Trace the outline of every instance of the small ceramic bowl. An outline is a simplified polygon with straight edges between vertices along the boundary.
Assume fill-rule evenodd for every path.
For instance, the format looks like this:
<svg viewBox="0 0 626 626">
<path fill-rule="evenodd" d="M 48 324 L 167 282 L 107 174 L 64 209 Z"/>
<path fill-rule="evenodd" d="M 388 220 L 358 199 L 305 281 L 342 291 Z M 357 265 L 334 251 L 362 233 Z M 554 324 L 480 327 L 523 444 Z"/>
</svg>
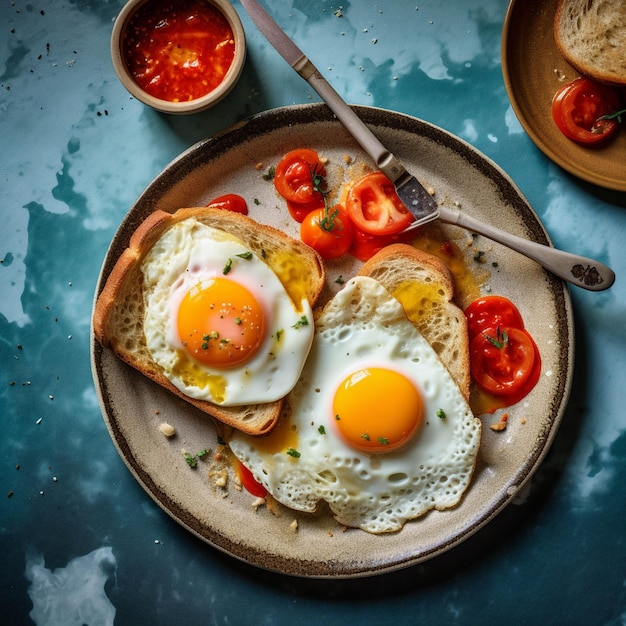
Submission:
<svg viewBox="0 0 626 626">
<path fill-rule="evenodd" d="M 186 114 L 199 112 L 208 109 L 224 98 L 237 83 L 244 65 L 246 54 L 245 33 L 239 16 L 227 0 L 129 0 L 120 12 L 114 24 L 111 39 L 111 52 L 114 68 L 121 82 L 131 95 L 154 109 L 170 114 Z M 193 12 L 194 17 L 191 21 L 185 11 Z M 195 32 L 189 24 L 195 24 Z"/>
</svg>

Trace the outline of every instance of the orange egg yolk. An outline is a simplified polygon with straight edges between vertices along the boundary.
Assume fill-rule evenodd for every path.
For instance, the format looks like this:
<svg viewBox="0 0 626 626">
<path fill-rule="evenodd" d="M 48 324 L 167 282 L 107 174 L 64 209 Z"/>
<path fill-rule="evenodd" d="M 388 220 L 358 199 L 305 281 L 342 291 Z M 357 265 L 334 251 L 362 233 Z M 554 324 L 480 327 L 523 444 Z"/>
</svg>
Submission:
<svg viewBox="0 0 626 626">
<path fill-rule="evenodd" d="M 266 331 L 266 322 L 264 313 L 259 303 L 249 290 L 237 283 L 227 278 L 216 277 L 198 284 L 190 289 L 184 297 L 179 308 L 177 322 L 179 336 L 187 352 L 196 360 L 208 366 L 223 369 L 240 365 L 250 360 L 258 351 L 264 339 Z"/>
<path fill-rule="evenodd" d="M 367 368 L 355 371 L 342 382 L 335 394 L 333 406 L 335 424 L 340 435 L 349 446 L 358 450 L 374 453 L 387 452 L 400 448 L 408 442 L 422 425 L 424 409 L 422 395 L 412 382 L 403 375 L 395 371 L 382 368 Z"/>
</svg>

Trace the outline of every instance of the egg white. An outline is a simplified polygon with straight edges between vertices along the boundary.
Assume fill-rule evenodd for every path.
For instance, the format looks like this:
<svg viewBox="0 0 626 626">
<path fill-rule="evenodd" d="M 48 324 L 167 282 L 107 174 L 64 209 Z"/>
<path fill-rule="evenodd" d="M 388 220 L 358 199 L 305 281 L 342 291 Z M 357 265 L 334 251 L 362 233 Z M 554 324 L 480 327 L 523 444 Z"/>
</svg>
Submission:
<svg viewBox="0 0 626 626">
<path fill-rule="evenodd" d="M 400 530 L 407 520 L 420 516 L 432 509 L 444 509 L 458 504 L 471 479 L 480 443 L 481 422 L 475 417 L 457 386 L 429 344 L 408 320 L 400 304 L 376 281 L 361 276 L 348 282 L 326 308 L 317 322 L 317 331 L 309 357 L 299 381 L 288 397 L 291 428 L 298 432 L 295 450 L 271 450 L 259 446 L 255 439 L 236 432 L 229 443 L 232 451 L 278 501 L 296 510 L 314 511 L 319 500 L 327 501 L 338 522 L 374 533 Z M 352 449 L 335 431 L 332 404 L 336 389 L 348 373 L 366 366 L 386 367 L 400 372 L 413 381 L 423 396 L 425 411 L 422 428 L 405 447 L 384 454 L 369 454 Z M 445 418 L 436 415 L 441 408 Z"/>
<path fill-rule="evenodd" d="M 246 258 L 237 256 L 251 252 L 244 243 L 231 234 L 205 225 L 192 217 L 173 225 L 155 244 L 142 263 L 144 303 L 145 307 L 144 332 L 148 349 L 154 361 L 161 367 L 164 374 L 177 388 L 189 397 L 227 406 L 272 402 L 286 395 L 297 381 L 312 343 L 314 328 L 311 307 L 306 299 L 294 304 L 279 279 L 269 267 L 256 255 Z M 190 357 L 185 350 L 177 329 L 177 313 L 182 299 L 192 286 L 215 277 L 223 277 L 226 263 L 232 263 L 227 278 L 247 288 L 262 305 L 269 329 L 261 347 L 251 360 L 240 366 L 224 369 L 209 367 Z"/>
</svg>

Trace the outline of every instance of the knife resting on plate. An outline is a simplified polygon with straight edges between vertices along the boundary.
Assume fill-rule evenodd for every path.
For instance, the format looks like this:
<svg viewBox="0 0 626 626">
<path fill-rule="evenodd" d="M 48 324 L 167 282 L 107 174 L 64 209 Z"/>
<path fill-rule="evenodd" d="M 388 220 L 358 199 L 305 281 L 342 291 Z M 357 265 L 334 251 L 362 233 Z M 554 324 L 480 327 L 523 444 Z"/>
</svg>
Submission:
<svg viewBox="0 0 626 626">
<path fill-rule="evenodd" d="M 392 181 L 399 197 L 416 219 L 411 228 L 438 219 L 443 222 L 457 225 L 485 236 L 514 250 L 535 261 L 563 280 L 592 291 L 606 290 L 614 283 L 615 274 L 609 267 L 595 260 L 534 242 L 508 233 L 469 216 L 456 209 L 439 205 L 418 180 L 408 172 L 396 158 L 381 142 L 320 73 L 314 65 L 256 0 L 240 0 L 255 24 L 271 44 L 295 71 L 311 85 L 349 132 L 375 163 L 376 167 Z"/>
</svg>

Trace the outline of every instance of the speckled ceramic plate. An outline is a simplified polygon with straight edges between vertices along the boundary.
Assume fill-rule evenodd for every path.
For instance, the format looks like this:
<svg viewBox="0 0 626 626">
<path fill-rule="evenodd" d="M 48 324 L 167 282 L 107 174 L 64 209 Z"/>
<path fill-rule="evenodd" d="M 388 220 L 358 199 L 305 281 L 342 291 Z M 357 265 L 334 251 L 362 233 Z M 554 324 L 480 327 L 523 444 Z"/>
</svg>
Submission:
<svg viewBox="0 0 626 626">
<path fill-rule="evenodd" d="M 616 138 L 603 147 L 591 148 L 579 145 L 569 140 L 558 130 L 551 117 L 551 103 L 554 95 L 561 86 L 581 75 L 567 63 L 556 48 L 553 32 L 553 22 L 558 0 L 511 0 L 504 23 L 502 43 L 502 65 L 505 84 L 512 106 L 520 122 L 532 140 L 544 154 L 567 171 L 582 179 L 606 188 L 626 192 L 626 132 L 622 129 Z"/>
<path fill-rule="evenodd" d="M 149 495 L 173 518 L 204 541 L 241 560 L 269 570 L 305 577 L 357 577 L 392 571 L 429 559 L 460 544 L 492 519 L 515 497 L 541 462 L 557 430 L 569 394 L 573 364 L 573 329 L 569 291 L 561 282 L 529 260 L 498 245 L 481 240 L 496 268 L 488 279 L 492 292 L 507 296 L 517 303 L 542 352 L 543 376 L 526 400 L 510 410 L 507 430 L 498 434 L 487 427 L 493 419 L 486 418 L 480 456 L 472 483 L 460 505 L 444 512 L 434 511 L 407 524 L 400 532 L 376 537 L 356 529 L 342 530 L 323 506 L 316 514 L 300 514 L 283 508 L 279 517 L 262 508 L 254 512 L 251 495 L 231 488 L 224 493 L 208 479 L 208 465 L 201 461 L 196 471 L 187 466 L 180 450 L 216 449 L 216 431 L 211 420 L 121 363 L 92 339 L 92 361 L 95 382 L 108 428 L 122 458 Z M 366 161 L 360 150 L 324 105 L 312 104 L 269 111 L 251 118 L 213 138 L 198 143 L 172 162 L 140 196 L 117 231 L 103 264 L 98 293 L 136 226 L 155 209 L 170 211 L 186 206 L 199 206 L 224 193 L 235 192 L 247 198 L 251 216 L 296 235 L 297 229 L 262 172 L 290 149 L 308 145 L 330 159 L 329 168 L 345 165 L 344 156 L 356 157 L 353 166 Z M 361 107 L 356 110 L 380 138 L 426 184 L 433 187 L 440 202 L 458 203 L 469 213 L 522 236 L 546 244 L 550 242 L 537 216 L 505 173 L 470 146 L 442 130 L 417 119 L 378 109 Z M 329 289 L 337 288 L 332 279 L 339 272 L 346 278 L 356 270 L 352 263 L 339 262 L 329 267 Z M 157 428 L 164 420 L 175 426 L 178 436 L 167 440 Z M 458 229 L 449 236 L 469 238 Z M 298 520 L 297 533 L 289 527 L 294 518 Z"/>
</svg>

